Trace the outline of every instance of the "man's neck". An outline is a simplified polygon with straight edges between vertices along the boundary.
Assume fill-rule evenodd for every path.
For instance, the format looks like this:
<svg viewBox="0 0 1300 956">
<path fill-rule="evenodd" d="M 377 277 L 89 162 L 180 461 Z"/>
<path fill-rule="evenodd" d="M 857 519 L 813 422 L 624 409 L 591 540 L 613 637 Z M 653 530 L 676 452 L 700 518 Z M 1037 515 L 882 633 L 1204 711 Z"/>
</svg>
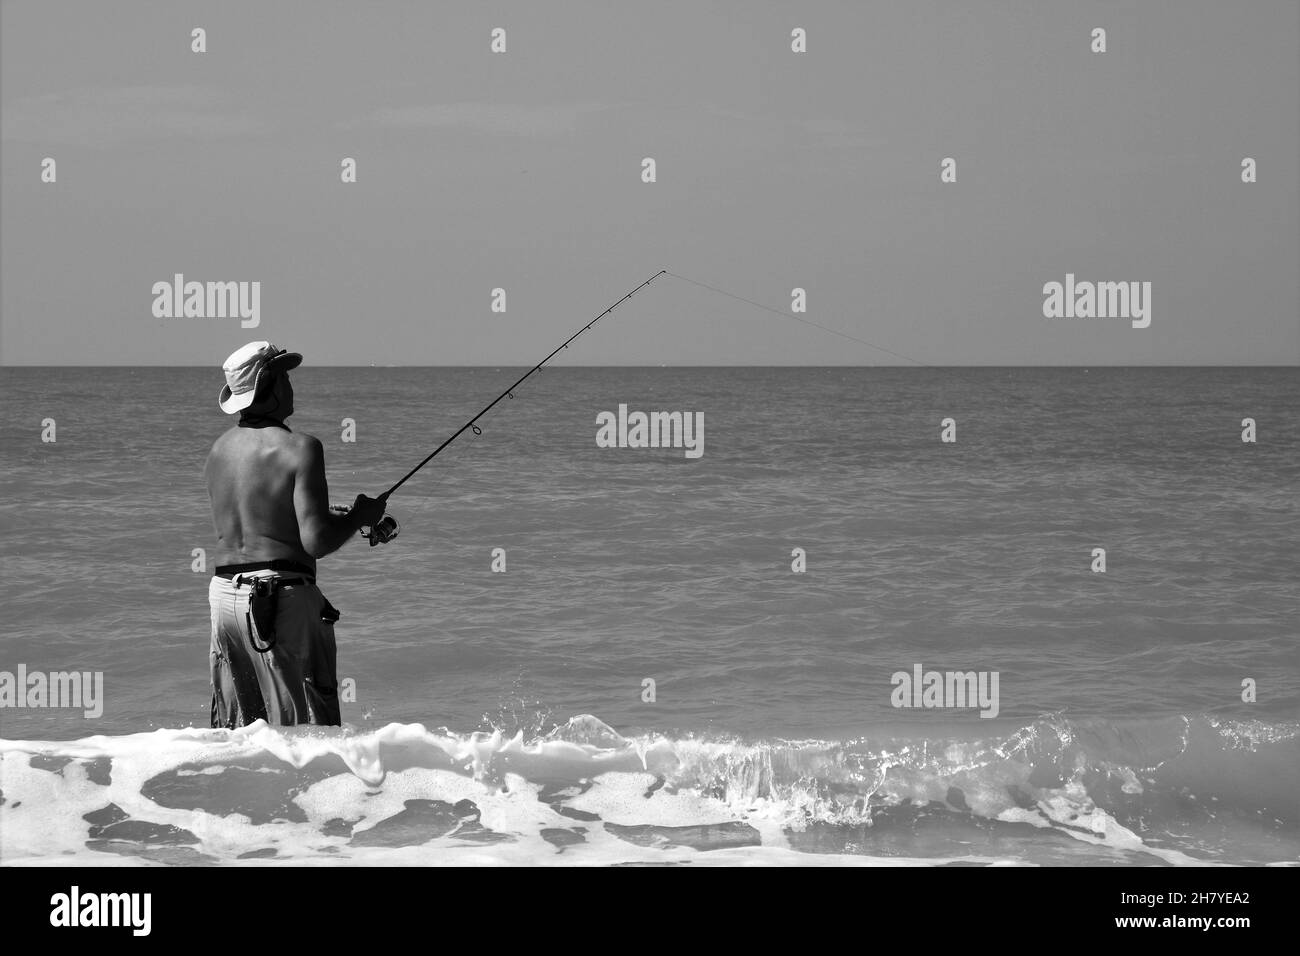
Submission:
<svg viewBox="0 0 1300 956">
<path fill-rule="evenodd" d="M 238 427 L 254 428 L 277 427 L 289 431 L 291 431 L 282 419 L 273 416 L 265 415 L 251 415 L 245 414 L 241 416 Z"/>
</svg>

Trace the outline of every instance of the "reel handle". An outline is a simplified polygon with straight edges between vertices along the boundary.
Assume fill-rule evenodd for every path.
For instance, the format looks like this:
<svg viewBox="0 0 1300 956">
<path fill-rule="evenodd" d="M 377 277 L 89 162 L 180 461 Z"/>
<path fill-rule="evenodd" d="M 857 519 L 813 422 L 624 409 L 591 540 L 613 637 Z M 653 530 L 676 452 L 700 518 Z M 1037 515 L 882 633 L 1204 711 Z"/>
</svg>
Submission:
<svg viewBox="0 0 1300 956">
<path fill-rule="evenodd" d="M 358 530 L 359 535 L 369 540 L 371 547 L 381 544 L 385 544 L 396 538 L 400 531 L 400 525 L 392 515 L 385 514 L 376 524 L 370 527 L 361 526 Z M 329 511 L 345 515 L 351 512 L 351 506 L 338 504 L 330 504 Z M 386 494 L 378 500 L 386 500 Z"/>
</svg>

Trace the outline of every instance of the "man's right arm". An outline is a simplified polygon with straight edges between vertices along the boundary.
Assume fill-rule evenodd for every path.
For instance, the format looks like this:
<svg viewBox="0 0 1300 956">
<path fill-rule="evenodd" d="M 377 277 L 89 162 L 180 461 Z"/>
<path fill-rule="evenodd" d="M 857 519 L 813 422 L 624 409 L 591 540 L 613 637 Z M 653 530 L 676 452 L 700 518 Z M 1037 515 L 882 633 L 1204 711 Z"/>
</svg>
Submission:
<svg viewBox="0 0 1300 956">
<path fill-rule="evenodd" d="M 320 558 L 337 550 L 364 525 L 371 525 L 383 515 L 383 502 L 359 495 L 351 511 L 344 515 L 330 511 L 328 489 L 325 475 L 323 447 L 318 438 L 304 435 L 304 446 L 295 477 L 294 502 L 302 546 L 313 558 Z"/>
</svg>

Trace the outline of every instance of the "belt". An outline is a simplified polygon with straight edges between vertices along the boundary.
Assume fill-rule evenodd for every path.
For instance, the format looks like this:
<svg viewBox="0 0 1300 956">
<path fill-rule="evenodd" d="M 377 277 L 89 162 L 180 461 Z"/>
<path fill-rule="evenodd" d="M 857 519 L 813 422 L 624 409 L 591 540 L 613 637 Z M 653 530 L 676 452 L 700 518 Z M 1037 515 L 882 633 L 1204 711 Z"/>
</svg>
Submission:
<svg viewBox="0 0 1300 956">
<path fill-rule="evenodd" d="M 300 563 L 285 559 L 276 559 L 267 561 L 217 566 L 214 572 L 215 576 L 231 580 L 241 574 L 259 571 L 289 572 L 301 575 L 298 579 L 281 579 L 282 583 L 314 583 L 315 577 L 314 570 Z"/>
<path fill-rule="evenodd" d="M 274 585 L 277 588 L 285 586 L 302 585 L 314 585 L 314 579 L 302 577 L 292 577 L 276 576 L 269 579 Z M 247 586 L 260 579 L 254 578 L 241 579 L 241 575 L 236 574 L 231 580 L 233 584 L 237 587 L 242 585 Z"/>
</svg>

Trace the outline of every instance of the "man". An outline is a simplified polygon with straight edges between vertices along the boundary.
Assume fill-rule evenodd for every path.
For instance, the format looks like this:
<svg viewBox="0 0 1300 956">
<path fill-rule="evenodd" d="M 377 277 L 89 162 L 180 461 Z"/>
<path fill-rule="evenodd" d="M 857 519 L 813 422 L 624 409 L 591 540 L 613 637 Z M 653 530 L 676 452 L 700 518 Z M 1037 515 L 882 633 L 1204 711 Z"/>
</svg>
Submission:
<svg viewBox="0 0 1300 956">
<path fill-rule="evenodd" d="M 345 515 L 330 510 L 321 442 L 313 436 L 292 433 L 283 422 L 293 413 L 293 391 L 287 373 L 301 364 L 302 356 L 255 341 L 234 352 L 223 366 L 227 382 L 218 399 L 223 412 L 241 415 L 238 423 L 215 440 L 204 469 L 218 541 L 216 570 L 210 584 L 211 634 L 212 727 L 234 728 L 261 718 L 275 725 L 340 725 L 333 626 L 339 615 L 315 585 L 316 560 L 337 550 L 364 526 L 374 526 L 384 516 L 385 501 L 360 495 Z"/>
</svg>

